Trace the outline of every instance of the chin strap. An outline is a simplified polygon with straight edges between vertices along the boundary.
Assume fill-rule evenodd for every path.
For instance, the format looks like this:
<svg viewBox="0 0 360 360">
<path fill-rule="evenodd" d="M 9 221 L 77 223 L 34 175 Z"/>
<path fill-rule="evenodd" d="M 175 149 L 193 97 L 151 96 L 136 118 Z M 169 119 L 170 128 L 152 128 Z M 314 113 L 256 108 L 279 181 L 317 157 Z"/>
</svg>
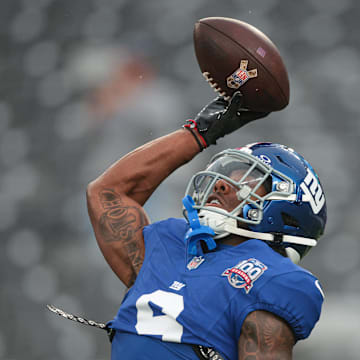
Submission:
<svg viewBox="0 0 360 360">
<path fill-rule="evenodd" d="M 199 211 L 200 224 L 206 225 L 212 228 L 215 232 L 215 239 L 219 239 L 231 234 L 239 235 L 244 237 L 266 241 L 275 243 L 279 245 L 283 243 L 303 245 L 312 247 L 317 245 L 317 241 L 315 239 L 276 233 L 267 233 L 257 232 L 237 227 L 237 221 L 227 215 L 228 213 L 222 209 L 217 209 L 218 211 L 222 210 L 223 214 L 204 209 Z M 294 263 L 298 264 L 300 261 L 300 254 L 294 249 L 288 246 L 285 250 L 287 255 Z"/>
<path fill-rule="evenodd" d="M 206 225 L 210 227 L 214 230 L 216 234 L 215 238 L 217 239 L 229 235 L 230 233 L 250 238 L 255 238 L 260 240 L 269 241 L 277 243 L 281 243 L 283 242 L 308 246 L 316 246 L 317 242 L 315 239 L 283 234 L 279 233 L 267 233 L 257 232 L 237 227 L 237 223 L 236 219 L 228 217 L 228 211 L 221 209 L 217 209 L 217 211 L 222 211 L 223 214 L 204 209 L 202 209 L 199 213 L 200 222 L 202 225 Z"/>
<path fill-rule="evenodd" d="M 309 238 L 295 236 L 283 234 L 278 234 L 266 233 L 256 232 L 240 228 L 225 224 L 222 229 L 226 232 L 235 234 L 250 238 L 255 238 L 261 240 L 275 242 L 279 243 L 283 242 L 308 246 L 316 246 L 317 242 L 316 240 Z"/>
</svg>

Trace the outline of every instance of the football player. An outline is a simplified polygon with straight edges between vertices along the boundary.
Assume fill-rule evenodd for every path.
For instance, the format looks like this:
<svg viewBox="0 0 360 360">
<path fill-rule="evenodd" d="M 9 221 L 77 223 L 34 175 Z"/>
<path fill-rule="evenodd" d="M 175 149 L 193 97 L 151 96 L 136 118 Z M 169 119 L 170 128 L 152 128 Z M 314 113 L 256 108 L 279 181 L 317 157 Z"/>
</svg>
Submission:
<svg viewBox="0 0 360 360">
<path fill-rule="evenodd" d="M 112 342 L 112 359 L 138 360 L 143 359 L 291 359 L 294 344 L 299 340 L 308 337 L 319 318 L 324 295 L 316 277 L 296 264 L 309 250 L 323 233 L 326 221 L 326 209 L 325 198 L 318 177 L 308 162 L 293 150 L 279 144 L 257 143 L 221 152 L 213 158 L 205 170 L 195 174 L 189 183 L 183 203 L 184 219 L 172 218 L 151 224 L 143 208 L 144 204 L 161 182 L 177 169 L 219 139 L 251 121 L 268 115 L 241 109 L 242 95 L 237 92 L 229 103 L 220 97 L 211 102 L 192 120 L 187 121 L 183 128 L 140 147 L 121 158 L 88 186 L 87 195 L 89 213 L 98 244 L 109 265 L 122 282 L 129 288 L 116 317 L 107 324 L 115 333 Z"/>
</svg>

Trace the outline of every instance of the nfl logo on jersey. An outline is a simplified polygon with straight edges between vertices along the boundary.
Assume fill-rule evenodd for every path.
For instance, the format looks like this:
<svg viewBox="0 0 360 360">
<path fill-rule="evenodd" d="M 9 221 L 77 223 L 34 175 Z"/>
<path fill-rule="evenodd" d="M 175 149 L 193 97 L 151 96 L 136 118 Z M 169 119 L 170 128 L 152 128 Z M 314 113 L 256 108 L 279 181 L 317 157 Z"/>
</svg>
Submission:
<svg viewBox="0 0 360 360">
<path fill-rule="evenodd" d="M 195 269 L 201 265 L 201 264 L 205 259 L 201 256 L 196 256 L 192 258 L 192 259 L 187 265 L 188 270 L 192 270 Z"/>
<path fill-rule="evenodd" d="M 233 287 L 238 288 L 244 288 L 247 294 L 253 286 L 253 284 L 264 272 L 267 268 L 263 263 L 258 260 L 254 258 L 250 258 L 250 259 L 242 261 L 235 266 L 227 269 L 223 272 L 222 276 L 227 276 L 228 281 Z"/>
</svg>

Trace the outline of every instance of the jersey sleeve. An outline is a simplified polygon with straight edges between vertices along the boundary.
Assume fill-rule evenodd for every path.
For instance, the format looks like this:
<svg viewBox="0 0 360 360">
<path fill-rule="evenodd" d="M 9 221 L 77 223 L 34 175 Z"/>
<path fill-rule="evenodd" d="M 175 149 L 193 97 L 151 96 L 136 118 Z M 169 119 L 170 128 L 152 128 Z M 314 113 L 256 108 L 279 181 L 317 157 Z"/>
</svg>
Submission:
<svg viewBox="0 0 360 360">
<path fill-rule="evenodd" d="M 257 310 L 263 310 L 268 311 L 284 319 L 291 327 L 297 340 L 305 339 L 309 336 L 320 316 L 323 299 L 323 294 L 319 282 L 314 276 L 307 272 L 303 271 L 297 271 L 276 276 L 270 279 L 258 290 L 257 298 L 257 302 L 249 307 L 247 313 L 244 317 L 251 312 Z"/>
</svg>

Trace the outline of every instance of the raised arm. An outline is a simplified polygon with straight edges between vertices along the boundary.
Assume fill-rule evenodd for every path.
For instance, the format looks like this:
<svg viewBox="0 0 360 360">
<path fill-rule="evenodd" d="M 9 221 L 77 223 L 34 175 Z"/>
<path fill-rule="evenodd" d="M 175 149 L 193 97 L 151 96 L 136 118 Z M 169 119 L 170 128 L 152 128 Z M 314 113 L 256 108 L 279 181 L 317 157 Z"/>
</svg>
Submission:
<svg viewBox="0 0 360 360">
<path fill-rule="evenodd" d="M 216 144 L 216 140 L 235 130 L 249 122 L 268 115 L 265 113 L 258 113 L 240 109 L 242 102 L 242 95 L 238 92 L 229 103 L 222 98 L 217 98 L 206 106 L 193 120 L 188 122 L 184 128 L 146 144 L 129 153 L 116 162 L 94 181 L 89 184 L 87 192 L 88 211 L 98 244 L 107 262 L 120 279 L 128 286 L 132 285 L 142 265 L 145 251 L 142 230 L 149 221 L 142 206 L 163 180 L 179 167 L 189 161 L 204 148 L 212 144 Z"/>
<path fill-rule="evenodd" d="M 291 360 L 293 347 L 295 343 L 295 339 L 292 330 L 286 322 L 272 313 L 264 311 L 254 311 L 248 315 L 243 324 L 238 347 L 238 360 Z"/>
<path fill-rule="evenodd" d="M 98 244 L 105 258 L 118 277 L 128 286 L 132 285 L 141 266 L 144 258 L 144 244 L 142 232 L 143 227 L 149 223 L 148 219 L 142 206 L 163 180 L 176 169 L 190 160 L 201 150 L 190 132 L 182 129 L 163 137 L 142 146 L 121 158 L 94 181 L 90 183 L 87 189 L 87 198 L 89 214 Z"/>
</svg>

